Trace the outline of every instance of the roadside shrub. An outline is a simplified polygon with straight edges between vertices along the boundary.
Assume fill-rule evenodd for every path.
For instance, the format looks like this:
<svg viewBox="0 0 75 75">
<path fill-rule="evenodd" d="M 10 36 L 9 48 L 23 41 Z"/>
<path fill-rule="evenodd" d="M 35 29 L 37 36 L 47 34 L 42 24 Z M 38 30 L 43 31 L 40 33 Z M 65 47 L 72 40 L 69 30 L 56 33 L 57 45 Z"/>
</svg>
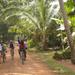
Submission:
<svg viewBox="0 0 75 75">
<path fill-rule="evenodd" d="M 63 57 L 63 59 L 70 59 L 71 57 L 71 51 L 70 50 L 66 50 L 66 51 L 62 53 Z"/>
<path fill-rule="evenodd" d="M 56 52 L 53 57 L 53 58 L 57 60 L 61 60 L 63 58 L 62 55 L 63 54 L 61 54 L 57 52 Z"/>
<path fill-rule="evenodd" d="M 66 51 L 62 51 L 60 54 L 60 52 L 56 52 L 53 57 L 54 59 L 59 60 L 66 59 L 70 59 L 71 57 L 71 51 L 69 50 L 64 50 Z"/>
<path fill-rule="evenodd" d="M 28 40 L 27 43 L 28 43 L 28 47 L 33 48 L 35 46 L 35 42 L 34 44 L 33 40 Z"/>
</svg>

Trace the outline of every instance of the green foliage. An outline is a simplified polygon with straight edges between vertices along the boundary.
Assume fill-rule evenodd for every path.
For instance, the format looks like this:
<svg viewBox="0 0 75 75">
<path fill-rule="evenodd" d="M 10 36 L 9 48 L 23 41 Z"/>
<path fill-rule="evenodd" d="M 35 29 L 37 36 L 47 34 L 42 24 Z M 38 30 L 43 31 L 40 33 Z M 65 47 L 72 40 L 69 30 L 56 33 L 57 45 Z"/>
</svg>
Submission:
<svg viewBox="0 0 75 75">
<path fill-rule="evenodd" d="M 53 57 L 54 59 L 58 60 L 62 60 L 63 57 L 61 53 L 58 53 L 56 52 Z"/>
<path fill-rule="evenodd" d="M 75 2 L 74 4 L 73 0 L 68 0 L 65 4 L 65 8 L 68 15 L 70 22 L 71 20 L 71 25 L 73 28 L 74 30 L 75 24 Z"/>
<path fill-rule="evenodd" d="M 49 31 L 49 30 L 53 30 L 54 29 L 49 29 L 51 24 L 51 18 L 55 17 L 59 10 L 57 1 L 55 1 L 56 3 L 55 5 L 54 1 L 48 0 L 15 0 L 17 1 L 13 0 L 14 1 L 8 0 L 1 0 L 0 3 L 0 10 L 1 8 L 0 15 L 1 19 L 0 21 L 1 21 L 5 22 L 13 27 L 14 28 L 8 27 L 11 29 L 7 30 L 11 32 L 8 34 L 12 34 L 10 36 L 10 38 L 16 34 L 21 35 L 27 35 L 29 39 L 30 38 L 32 38 L 34 43 L 34 40 L 36 41 L 35 44 L 37 44 L 37 46 L 40 46 L 39 43 L 42 42 L 43 39 L 46 40 L 42 37 L 45 36 L 46 36 L 46 39 L 48 39 L 48 36 L 50 32 L 54 32 L 53 31 Z M 45 42 L 41 43 L 41 44 L 45 44 L 43 43 Z M 35 37 L 36 39 L 33 38 Z M 38 35 L 35 35 L 36 34 Z"/>
<path fill-rule="evenodd" d="M 32 41 L 30 41 L 30 47 L 32 47 L 36 45 L 40 47 L 39 48 L 43 47 L 43 44 L 46 43 L 42 41 L 45 40 L 47 44 L 44 45 L 48 45 L 48 43 L 50 47 L 50 43 L 52 45 L 56 45 L 58 41 L 56 28 L 58 27 L 56 23 L 51 19 L 53 18 L 57 18 L 61 16 L 58 14 L 59 10 L 59 3 L 58 5 L 57 0 L 56 1 L 52 0 L 54 1 L 50 0 L 15 0 L 17 1 L 13 0 L 12 1 L 10 0 L 1 0 L 0 3 L 0 18 L 1 16 L 0 21 L 6 22 L 5 23 L 10 25 L 8 29 L 9 34 L 8 34 L 10 38 L 15 38 L 12 36 L 19 35 L 28 36 L 29 39 L 32 39 Z M 57 21 L 59 22 L 61 21 L 62 23 L 62 20 Z M 67 5 L 69 5 L 70 1 L 69 3 Z M 68 6 L 64 6 L 66 7 Z M 43 38 L 44 37 L 46 38 Z"/>
<path fill-rule="evenodd" d="M 34 44 L 33 40 L 28 40 L 27 43 L 28 43 L 28 47 L 33 48 L 35 46 L 35 42 Z"/>
<path fill-rule="evenodd" d="M 67 50 L 62 53 L 63 57 L 63 59 L 70 59 L 71 57 L 71 51 L 69 50 Z"/>
<path fill-rule="evenodd" d="M 66 50 L 64 51 L 56 52 L 53 57 L 54 59 L 59 60 L 66 59 L 70 59 L 71 57 L 71 51 L 70 50 Z"/>
<path fill-rule="evenodd" d="M 0 25 L 0 40 L 6 41 L 8 36 L 8 30 L 9 26 L 5 23 L 1 22 Z"/>
<path fill-rule="evenodd" d="M 68 0 L 65 4 L 65 8 L 68 13 L 71 12 L 74 7 L 75 3 L 74 4 L 73 0 Z"/>
</svg>

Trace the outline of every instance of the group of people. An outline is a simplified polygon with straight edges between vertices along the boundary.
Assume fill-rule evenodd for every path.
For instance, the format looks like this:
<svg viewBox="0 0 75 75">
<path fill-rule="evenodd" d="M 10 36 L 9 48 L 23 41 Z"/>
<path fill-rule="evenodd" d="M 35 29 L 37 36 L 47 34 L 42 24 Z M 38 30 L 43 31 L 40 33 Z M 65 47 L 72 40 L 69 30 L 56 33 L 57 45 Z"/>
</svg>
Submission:
<svg viewBox="0 0 75 75">
<path fill-rule="evenodd" d="M 26 53 L 27 45 L 26 40 L 22 40 L 18 39 L 18 45 L 19 49 L 18 50 L 20 56 L 20 52 L 23 51 L 25 60 L 26 58 Z M 7 52 L 5 47 L 3 43 L 0 43 L 0 63 L 2 63 L 3 61 L 3 64 L 6 60 L 6 52 Z M 14 44 L 12 40 L 10 40 L 9 45 L 10 50 L 11 60 L 14 60 L 14 48 L 15 48 Z"/>
</svg>

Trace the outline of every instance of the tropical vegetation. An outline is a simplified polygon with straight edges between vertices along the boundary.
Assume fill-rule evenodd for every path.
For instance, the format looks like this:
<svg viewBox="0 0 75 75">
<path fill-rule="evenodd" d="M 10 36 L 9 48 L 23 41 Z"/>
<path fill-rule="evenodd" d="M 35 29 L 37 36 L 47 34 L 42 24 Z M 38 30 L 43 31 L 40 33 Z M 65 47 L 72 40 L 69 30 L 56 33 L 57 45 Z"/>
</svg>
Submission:
<svg viewBox="0 0 75 75">
<path fill-rule="evenodd" d="M 23 38 L 27 37 L 28 41 L 29 48 L 30 47 L 35 47 L 39 49 L 37 50 L 50 50 L 48 49 L 52 48 L 57 51 L 60 50 L 62 52 L 66 51 L 66 49 L 69 49 L 71 53 L 70 56 L 71 54 L 71 59 L 72 63 L 75 63 L 75 58 L 74 37 L 74 35 L 72 39 L 72 32 L 73 34 L 75 30 L 74 26 L 75 28 L 75 5 L 74 0 L 64 0 L 64 3 L 63 0 L 0 0 L 0 40 L 4 41 L 5 42 L 9 41 L 10 39 L 17 40 L 18 37 Z"/>
</svg>

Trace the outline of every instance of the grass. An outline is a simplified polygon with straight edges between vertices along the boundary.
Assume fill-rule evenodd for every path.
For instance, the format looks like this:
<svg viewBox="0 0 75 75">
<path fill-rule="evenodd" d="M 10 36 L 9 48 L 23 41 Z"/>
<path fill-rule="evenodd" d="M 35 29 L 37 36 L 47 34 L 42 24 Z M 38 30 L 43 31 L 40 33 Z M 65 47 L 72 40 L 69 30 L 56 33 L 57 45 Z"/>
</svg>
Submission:
<svg viewBox="0 0 75 75">
<path fill-rule="evenodd" d="M 57 63 L 57 61 L 52 58 L 52 57 L 54 53 L 53 51 L 38 51 L 32 50 L 32 52 L 36 53 L 36 56 L 40 58 L 43 62 L 47 64 L 49 68 L 53 70 L 57 75 L 75 75 L 75 72 L 74 72 L 70 69 L 66 67 L 62 64 Z M 31 51 L 30 50 L 30 52 L 31 52 Z"/>
</svg>

